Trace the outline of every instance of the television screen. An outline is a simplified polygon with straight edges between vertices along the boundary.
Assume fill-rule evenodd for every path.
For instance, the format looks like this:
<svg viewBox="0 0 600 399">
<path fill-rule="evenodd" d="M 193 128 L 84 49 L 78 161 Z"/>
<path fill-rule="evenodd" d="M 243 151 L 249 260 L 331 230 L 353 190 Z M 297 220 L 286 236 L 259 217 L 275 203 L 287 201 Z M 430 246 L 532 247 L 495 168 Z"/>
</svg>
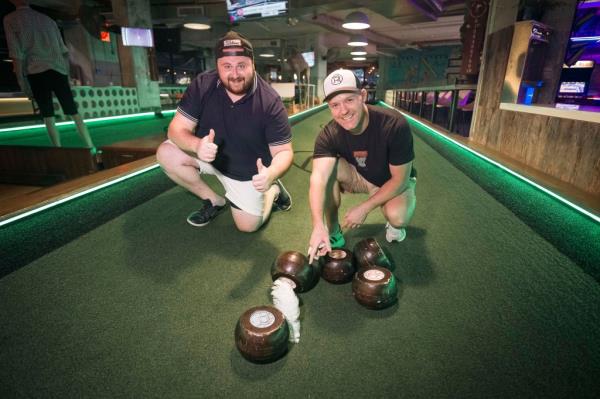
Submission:
<svg viewBox="0 0 600 399">
<path fill-rule="evenodd" d="M 121 30 L 123 46 L 128 46 L 153 47 L 153 39 L 152 30 L 148 28 L 142 28 L 122 27 Z"/>
<path fill-rule="evenodd" d="M 306 52 L 302 53 L 302 56 L 308 65 L 309 67 L 313 67 L 315 64 L 315 55 L 314 51 L 309 51 L 311 52 Z"/>
<path fill-rule="evenodd" d="M 583 94 L 585 91 L 585 87 L 586 83 L 584 82 L 561 82 L 559 90 L 559 93 L 564 93 Z"/>
<path fill-rule="evenodd" d="M 230 22 L 242 21 L 248 19 L 271 17 L 285 15 L 288 11 L 288 1 L 266 0 L 227 0 L 226 2 L 228 15 Z"/>
</svg>

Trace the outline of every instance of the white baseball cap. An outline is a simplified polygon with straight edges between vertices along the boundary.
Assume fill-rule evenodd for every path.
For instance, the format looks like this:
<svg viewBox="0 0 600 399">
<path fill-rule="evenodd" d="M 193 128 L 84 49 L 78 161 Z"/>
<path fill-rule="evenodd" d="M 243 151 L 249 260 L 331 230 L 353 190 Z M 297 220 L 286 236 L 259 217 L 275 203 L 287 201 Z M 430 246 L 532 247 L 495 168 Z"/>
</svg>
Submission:
<svg viewBox="0 0 600 399">
<path fill-rule="evenodd" d="M 361 85 L 359 80 L 352 71 L 345 69 L 338 69 L 329 74 L 324 81 L 324 91 L 325 97 L 324 101 L 328 101 L 337 94 L 344 93 L 360 93 L 361 89 Z"/>
</svg>

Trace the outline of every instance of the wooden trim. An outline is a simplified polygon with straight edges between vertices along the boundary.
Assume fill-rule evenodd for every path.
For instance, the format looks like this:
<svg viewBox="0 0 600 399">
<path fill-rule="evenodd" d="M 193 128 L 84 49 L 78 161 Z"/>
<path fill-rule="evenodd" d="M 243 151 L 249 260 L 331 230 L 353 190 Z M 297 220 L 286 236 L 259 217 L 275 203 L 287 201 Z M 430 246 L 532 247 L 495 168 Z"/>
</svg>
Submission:
<svg viewBox="0 0 600 399">
<path fill-rule="evenodd" d="M 156 164 L 156 157 L 153 155 L 148 157 L 82 177 L 70 180 L 47 188 L 43 188 L 23 195 L 14 197 L 10 200 L 4 201 L 0 204 L 0 220 L 6 219 L 42 206 L 51 202 L 59 200 L 97 186 L 101 184 L 109 182 L 123 176 L 143 169 Z"/>
</svg>

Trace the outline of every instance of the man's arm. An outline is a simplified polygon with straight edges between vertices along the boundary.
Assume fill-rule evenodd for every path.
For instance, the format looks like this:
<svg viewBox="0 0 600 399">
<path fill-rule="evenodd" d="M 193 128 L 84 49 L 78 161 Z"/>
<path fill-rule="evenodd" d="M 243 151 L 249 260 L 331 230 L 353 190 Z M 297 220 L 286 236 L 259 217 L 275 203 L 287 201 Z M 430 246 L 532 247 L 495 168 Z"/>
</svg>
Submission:
<svg viewBox="0 0 600 399">
<path fill-rule="evenodd" d="M 187 152 L 196 153 L 201 143 L 201 139 L 195 136 L 194 131 L 196 123 L 177 112 L 176 112 L 172 120 L 169 125 L 168 132 L 168 138 L 176 144 L 181 149 Z"/>
<path fill-rule="evenodd" d="M 361 225 L 372 210 L 384 204 L 391 199 L 400 194 L 407 189 L 410 177 L 412 166 L 412 161 L 405 164 L 399 165 L 389 165 L 391 177 L 375 194 L 359 205 L 350 209 L 346 214 L 341 228 L 355 228 Z"/>
<path fill-rule="evenodd" d="M 309 201 L 313 228 L 309 242 L 308 256 L 311 264 L 313 259 L 324 255 L 331 250 L 329 239 L 329 232 L 324 220 L 324 215 L 327 185 L 335 167 L 336 161 L 336 157 L 324 157 L 313 159 L 312 167 L 313 169 L 310 177 L 309 196 Z"/>
<path fill-rule="evenodd" d="M 257 191 L 264 192 L 268 190 L 276 179 L 282 176 L 290 167 L 293 161 L 293 150 L 291 142 L 279 145 L 269 146 L 272 159 L 271 163 L 269 167 L 264 167 L 260 158 L 257 161 L 257 173 L 253 177 L 253 184 Z"/>
</svg>

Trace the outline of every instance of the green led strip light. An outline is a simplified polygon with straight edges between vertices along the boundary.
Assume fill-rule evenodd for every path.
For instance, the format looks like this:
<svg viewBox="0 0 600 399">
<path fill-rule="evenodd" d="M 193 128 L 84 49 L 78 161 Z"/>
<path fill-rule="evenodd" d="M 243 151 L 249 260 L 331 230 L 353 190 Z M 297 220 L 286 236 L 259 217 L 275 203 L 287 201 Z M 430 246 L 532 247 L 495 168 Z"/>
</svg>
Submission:
<svg viewBox="0 0 600 399">
<path fill-rule="evenodd" d="M 155 112 L 146 112 L 142 113 L 112 116 L 88 119 L 85 119 L 84 122 L 89 123 L 94 123 L 102 121 L 115 120 L 135 118 L 145 116 L 156 116 Z M 31 129 L 40 128 L 45 128 L 45 124 L 39 124 L 35 125 L 22 126 L 18 127 L 4 128 L 0 129 L 0 133 L 7 132 L 11 132 Z M 74 125 L 73 121 L 57 122 L 56 125 L 59 126 L 63 126 Z M 166 110 L 160 112 L 163 114 L 174 114 L 177 110 Z"/>
<path fill-rule="evenodd" d="M 495 166 L 514 176 L 543 192 L 558 200 L 581 213 L 600 223 L 600 216 L 597 215 L 575 204 L 555 193 L 518 173 L 474 150 L 454 140 L 428 125 L 418 120 L 412 116 L 385 103 L 381 102 L 381 104 L 400 113 L 405 117 L 416 123 L 436 136 L 454 144 Z"/>
<path fill-rule="evenodd" d="M 115 179 L 63 198 L 45 204 L 5 220 L 0 221 L 0 227 L 37 213 L 80 197 L 113 185 L 138 175 L 142 174 L 159 167 L 158 162 L 143 169 L 127 174 Z M 316 107 L 303 111 L 288 118 L 290 121 L 303 115 L 309 112 L 315 112 L 327 106 L 325 103 Z M 116 117 L 98 118 L 103 120 L 137 116 L 149 115 L 154 113 L 144 113 L 142 114 L 129 115 Z M 163 111 L 163 113 L 175 113 L 176 110 L 170 110 L 168 111 Z M 31 128 L 34 126 L 29 126 L 26 128 Z M 64 122 L 68 124 L 73 122 Z M 94 119 L 96 122 L 98 119 Z M 45 125 L 39 125 L 43 127 Z"/>
</svg>

